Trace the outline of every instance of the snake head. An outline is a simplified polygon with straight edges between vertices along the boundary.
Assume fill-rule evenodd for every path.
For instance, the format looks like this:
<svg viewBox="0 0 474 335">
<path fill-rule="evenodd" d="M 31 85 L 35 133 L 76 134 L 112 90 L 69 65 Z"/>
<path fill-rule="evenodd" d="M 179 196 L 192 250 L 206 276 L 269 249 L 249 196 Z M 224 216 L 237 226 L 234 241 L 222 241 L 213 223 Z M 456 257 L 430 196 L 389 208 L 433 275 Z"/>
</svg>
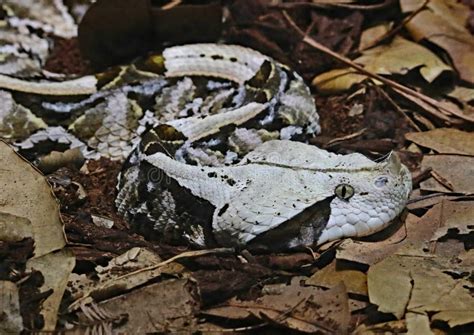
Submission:
<svg viewBox="0 0 474 335">
<path fill-rule="evenodd" d="M 400 214 L 404 207 L 412 188 L 411 176 L 407 167 L 401 163 L 399 156 L 393 151 L 382 161 L 374 164 L 368 168 L 363 168 L 357 171 L 342 171 L 336 175 L 332 182 L 335 196 L 330 205 L 331 209 L 328 223 L 318 239 L 318 244 L 345 237 L 361 237 L 377 232 L 388 226 L 392 220 Z"/>
</svg>

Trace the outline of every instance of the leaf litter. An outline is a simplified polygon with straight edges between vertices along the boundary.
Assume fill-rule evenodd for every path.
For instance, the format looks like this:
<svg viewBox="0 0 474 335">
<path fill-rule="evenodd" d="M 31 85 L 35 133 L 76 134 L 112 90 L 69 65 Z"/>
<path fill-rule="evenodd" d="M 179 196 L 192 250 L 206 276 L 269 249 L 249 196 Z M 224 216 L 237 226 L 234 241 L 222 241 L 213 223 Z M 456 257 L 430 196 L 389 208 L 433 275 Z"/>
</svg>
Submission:
<svg viewBox="0 0 474 335">
<path fill-rule="evenodd" d="M 264 330 L 330 334 L 334 333 L 375 334 L 381 331 L 395 333 L 467 333 L 473 330 L 472 270 L 474 266 L 473 248 L 472 125 L 473 119 L 472 68 L 472 37 L 466 27 L 469 11 L 463 3 L 448 0 L 416 1 L 382 1 L 372 4 L 361 1 L 319 2 L 272 2 L 260 0 L 228 3 L 222 35 L 226 43 L 238 43 L 258 49 L 297 70 L 305 79 L 338 77 L 321 83 L 330 84 L 330 95 L 314 94 L 325 132 L 313 142 L 338 153 L 359 151 L 375 158 L 397 149 L 414 174 L 421 176 L 404 217 L 380 233 L 364 239 L 349 239 L 298 253 L 253 255 L 245 251 L 217 250 L 190 251 L 185 247 L 151 242 L 132 233 L 113 208 L 115 179 L 121 165 L 104 160 L 83 163 L 79 157 L 56 154 L 50 157 L 44 170 L 58 198 L 68 240 L 66 247 L 58 206 L 44 177 L 2 143 L 0 178 L 2 189 L 0 196 L 0 277 L 6 318 L 0 320 L 0 330 L 72 330 L 86 332 L 258 332 Z M 76 25 L 70 13 L 82 18 L 88 5 L 83 1 L 49 1 L 38 2 L 35 13 L 29 10 L 31 3 L 26 1 L 2 3 L 0 19 L 10 22 L 0 28 L 0 38 L 24 55 L 19 61 L 0 57 L 1 72 L 23 76 L 50 75 L 43 67 L 66 74 L 93 72 L 78 50 Z M 42 34 L 29 34 L 24 27 L 38 29 Z M 38 54 L 31 62 L 25 50 Z M 352 64 L 365 65 L 365 73 Z M 121 34 L 111 25 L 110 34 Z M 342 59 L 349 68 L 339 69 Z M 11 22 L 13 12 L 21 19 Z M 326 88 L 313 79 L 320 90 Z M 118 53 L 124 46 L 116 43 Z M 377 87 L 366 81 L 369 76 Z"/>
</svg>

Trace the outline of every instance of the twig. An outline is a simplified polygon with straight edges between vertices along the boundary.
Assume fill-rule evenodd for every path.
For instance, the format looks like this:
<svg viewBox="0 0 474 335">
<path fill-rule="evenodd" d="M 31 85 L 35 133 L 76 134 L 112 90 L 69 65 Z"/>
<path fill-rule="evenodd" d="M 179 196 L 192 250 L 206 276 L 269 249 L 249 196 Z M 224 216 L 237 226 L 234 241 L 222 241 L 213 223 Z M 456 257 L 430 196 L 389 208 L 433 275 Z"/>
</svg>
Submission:
<svg viewBox="0 0 474 335">
<path fill-rule="evenodd" d="M 174 0 L 170 2 L 171 3 L 166 4 L 161 7 L 162 10 L 167 10 L 175 7 L 181 4 L 182 2 L 182 0 Z"/>
<path fill-rule="evenodd" d="M 430 1 L 431 0 L 425 0 L 425 1 L 419 8 L 414 11 L 408 16 L 398 25 L 378 38 L 368 46 L 359 51 L 363 51 L 371 48 L 386 40 L 391 38 L 397 34 L 401 29 L 403 29 L 406 24 L 410 21 L 426 7 Z"/>
<path fill-rule="evenodd" d="M 309 45 L 322 52 L 329 55 L 343 63 L 355 69 L 359 72 L 379 81 L 405 94 L 415 97 L 430 106 L 439 111 L 439 113 L 432 110 L 426 111 L 448 122 L 452 122 L 454 121 L 448 117 L 454 115 L 466 121 L 473 122 L 474 124 L 474 117 L 471 117 L 464 115 L 445 106 L 440 105 L 440 102 L 401 84 L 380 75 L 371 72 L 347 58 L 335 52 L 316 41 L 312 38 L 308 36 L 299 28 L 286 11 L 283 11 L 283 15 L 288 22 L 296 31 L 299 34 L 303 37 L 303 41 Z"/>
<path fill-rule="evenodd" d="M 413 121 L 397 103 L 381 88 L 376 85 L 375 86 L 376 88 L 387 100 L 395 109 L 398 112 L 402 115 L 413 128 L 419 132 L 421 132 L 422 131 L 418 125 Z"/>
<path fill-rule="evenodd" d="M 268 325 L 268 322 L 264 322 L 254 325 L 235 328 L 225 328 L 221 329 L 203 328 L 199 328 L 198 326 L 197 330 L 201 332 L 213 333 L 214 332 L 219 334 L 223 333 L 244 332 L 261 328 Z"/>
<path fill-rule="evenodd" d="M 358 131 L 348 135 L 332 139 L 326 143 L 325 148 L 329 148 L 334 146 L 342 142 L 356 138 L 364 134 L 367 129 L 368 128 L 363 128 L 359 130 Z"/>
<path fill-rule="evenodd" d="M 437 172 L 434 170 L 433 170 L 430 172 L 432 177 L 443 186 L 449 190 L 449 191 L 454 192 L 454 187 L 451 182 L 442 176 Z"/>
<path fill-rule="evenodd" d="M 217 248 L 215 249 L 210 249 L 184 252 L 180 254 L 174 256 L 166 260 L 144 268 L 139 269 L 135 271 L 125 274 L 114 279 L 114 283 L 120 280 L 127 280 L 127 279 L 135 276 L 140 273 L 145 272 L 149 272 L 162 267 L 171 263 L 179 259 L 188 258 L 198 257 L 210 254 L 232 253 L 236 251 L 232 248 Z M 92 289 L 71 303 L 68 308 L 69 311 L 73 311 L 80 307 L 81 304 L 88 302 L 91 297 Z M 108 283 L 102 284 L 102 288 L 107 287 Z M 151 279 L 147 279 L 147 280 L 140 284 L 143 284 Z"/>
<path fill-rule="evenodd" d="M 340 3 L 336 3 L 329 1 L 324 1 L 318 0 L 317 2 L 313 0 L 313 2 L 294 2 L 277 4 L 271 6 L 275 8 L 288 9 L 292 9 L 296 7 L 301 7 L 318 8 L 316 9 L 323 8 L 329 8 L 333 7 L 338 8 L 358 10 L 364 11 L 377 10 L 382 9 L 389 6 L 393 1 L 391 0 L 386 0 L 381 3 L 369 5 L 346 4 Z"/>
<path fill-rule="evenodd" d="M 428 168 L 423 170 L 419 173 L 415 175 L 412 176 L 412 182 L 413 188 L 417 187 L 423 181 L 431 177 L 431 173 L 432 169 L 431 167 Z"/>
</svg>

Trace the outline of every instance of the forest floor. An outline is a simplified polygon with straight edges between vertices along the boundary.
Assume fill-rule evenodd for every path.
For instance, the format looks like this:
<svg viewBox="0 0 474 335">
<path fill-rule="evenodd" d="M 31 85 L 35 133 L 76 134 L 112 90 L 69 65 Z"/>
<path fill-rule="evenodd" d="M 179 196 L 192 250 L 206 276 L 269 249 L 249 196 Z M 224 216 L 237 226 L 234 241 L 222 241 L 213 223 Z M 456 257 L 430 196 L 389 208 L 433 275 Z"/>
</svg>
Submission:
<svg viewBox="0 0 474 335">
<path fill-rule="evenodd" d="M 310 142 L 335 153 L 360 152 L 375 160 L 395 150 L 412 173 L 414 187 L 406 210 L 391 226 L 373 236 L 327 243 L 318 248 L 284 253 L 252 254 L 246 250 L 238 252 L 227 249 L 198 250 L 148 240 L 132 231 L 115 210 L 116 180 L 122 164 L 105 159 L 87 162 L 82 168 L 64 167 L 46 175 L 58 201 L 67 242 L 63 253 L 49 265 L 28 270 L 25 265 L 34 252 L 32 239 L 0 243 L 0 253 L 2 280 L 14 282 L 19 289 L 20 312 L 25 331 L 44 330 L 53 322 L 57 330 L 67 333 L 234 333 L 401 334 L 471 334 L 474 330 L 474 127 L 474 2 L 441 0 L 421 1 L 326 1 L 290 2 L 258 0 L 225 2 L 225 24 L 221 27 L 206 27 L 206 19 L 196 23 L 187 39 L 199 41 L 199 32 L 220 33 L 222 42 L 249 46 L 297 70 L 311 87 L 321 120 L 322 133 Z M 52 72 L 82 75 L 124 60 L 113 53 L 104 61 L 104 51 L 94 43 L 94 29 L 100 29 L 102 23 L 92 17 L 82 32 L 83 43 L 90 43 L 89 60 L 80 54 L 78 38 L 56 38 L 44 68 Z M 107 30 L 112 37 L 134 27 L 114 16 L 106 22 L 116 22 L 118 27 Z M 149 45 L 128 49 L 126 57 L 140 56 L 143 51 L 163 48 L 153 40 Z M 125 36 L 109 43 L 118 56 L 128 42 Z M 184 10 L 169 20 L 190 20 L 194 12 Z M 70 10 L 87 2 L 66 1 Z M 182 32 L 175 31 L 171 41 L 179 44 Z M 55 288 L 62 285 L 65 291 L 53 299 Z M 60 264 L 69 264 L 71 271 L 60 271 Z M 59 272 L 46 274 L 56 264 Z M 62 274 L 64 278 L 55 280 L 47 279 Z"/>
</svg>

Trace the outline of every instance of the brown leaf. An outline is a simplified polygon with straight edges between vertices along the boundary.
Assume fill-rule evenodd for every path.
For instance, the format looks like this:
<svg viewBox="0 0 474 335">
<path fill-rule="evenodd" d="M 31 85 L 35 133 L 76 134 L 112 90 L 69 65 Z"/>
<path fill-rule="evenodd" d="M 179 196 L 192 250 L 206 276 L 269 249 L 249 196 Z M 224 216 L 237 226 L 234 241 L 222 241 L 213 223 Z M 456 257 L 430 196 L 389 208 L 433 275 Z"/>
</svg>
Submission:
<svg viewBox="0 0 474 335">
<path fill-rule="evenodd" d="M 436 231 L 445 224 L 442 218 L 451 215 L 450 209 L 442 215 L 443 211 L 444 202 L 435 206 L 431 209 L 421 218 L 409 213 L 403 226 L 399 226 L 394 234 L 388 238 L 378 242 L 369 242 L 357 241 L 349 239 L 343 241 L 337 249 L 336 258 L 370 265 L 376 264 L 392 254 L 397 253 L 400 249 L 421 250 L 431 250 L 432 246 L 431 241 Z"/>
<path fill-rule="evenodd" d="M 338 247 L 336 253 L 336 259 L 350 261 L 363 264 L 372 265 L 382 260 L 396 251 L 403 244 L 407 237 L 407 233 L 402 225 L 391 225 L 386 229 L 390 231 L 391 235 L 381 240 L 382 241 L 371 242 L 349 239 L 345 239 Z M 414 215 L 409 214 L 405 221 L 408 231 L 408 227 L 416 229 L 419 218 Z"/>
<path fill-rule="evenodd" d="M 406 139 L 424 147 L 432 149 L 439 153 L 444 154 L 474 155 L 474 133 L 470 132 L 467 132 L 451 128 L 440 128 L 424 132 L 418 132 L 408 133 L 405 135 Z"/>
<path fill-rule="evenodd" d="M 106 299 L 145 284 L 151 280 L 158 278 L 163 274 L 176 274 L 180 273 L 184 270 L 184 266 L 174 261 L 182 258 L 197 257 L 209 254 L 218 253 L 229 253 L 232 249 L 223 248 L 219 249 L 215 249 L 188 251 L 172 257 L 164 261 L 158 262 L 156 256 L 145 249 L 138 248 L 134 250 L 131 250 L 111 261 L 111 267 L 102 268 L 98 266 L 97 271 L 103 273 L 99 276 L 101 280 L 93 282 L 88 278 L 80 277 L 74 277 L 78 282 L 71 286 L 78 288 L 73 294 L 76 299 L 67 307 L 71 311 L 77 310 L 81 305 Z M 135 258 L 140 255 L 140 252 L 144 254 L 137 267 L 133 267 L 133 262 L 127 266 L 122 267 L 117 265 L 125 261 L 128 262 L 130 257 Z"/>
<path fill-rule="evenodd" d="M 136 289 L 130 292 L 108 300 L 104 301 L 99 304 L 103 309 L 113 315 L 124 314 L 128 314 L 128 322 L 119 327 L 114 328 L 114 333 L 133 334 L 158 333 L 192 333 L 197 330 L 197 321 L 194 316 L 199 310 L 200 306 L 198 290 L 195 283 L 188 279 L 171 279 Z"/>
<path fill-rule="evenodd" d="M 368 284 L 370 301 L 379 306 L 379 310 L 386 313 L 393 313 L 397 318 L 401 318 L 407 311 L 426 316 L 430 313 L 434 314 L 430 319 L 446 321 L 452 327 L 474 322 L 474 299 L 469 291 L 470 283 L 465 279 L 455 279 L 445 272 L 451 270 L 446 260 L 439 258 L 402 255 L 393 255 L 370 268 L 368 272 Z"/>
<path fill-rule="evenodd" d="M 435 178 L 429 179 L 420 183 L 421 190 L 448 193 L 454 192 L 459 193 L 470 194 L 474 193 L 474 169 L 472 168 L 474 165 L 474 156 L 442 155 L 424 155 L 421 166 L 424 169 L 430 168 L 436 173 Z"/>
<path fill-rule="evenodd" d="M 344 268 L 342 262 L 335 259 L 330 264 L 319 270 L 304 282 L 308 285 L 321 286 L 330 288 L 337 285 L 342 281 L 346 287 L 348 292 L 363 295 L 367 295 L 367 285 L 366 274 L 360 271 L 348 268 Z"/>
<path fill-rule="evenodd" d="M 93 276 L 98 278 L 97 281 L 83 275 L 72 275 L 69 284 L 72 298 L 77 299 L 70 308 L 75 309 L 80 301 L 100 301 L 122 293 L 144 284 L 151 279 L 159 277 L 164 273 L 178 273 L 182 271 L 183 267 L 176 263 L 169 264 L 165 267 L 156 269 L 147 269 L 161 262 L 160 257 L 147 249 L 135 247 L 109 261 L 107 265 L 103 267 L 99 265 L 95 268 L 96 272 Z M 94 296 L 94 299 L 89 298 Z"/>
<path fill-rule="evenodd" d="M 451 68 L 445 64 L 434 54 L 429 50 L 420 45 L 404 39 L 400 37 L 396 37 L 390 45 L 382 45 L 365 51 L 362 56 L 354 60 L 355 63 L 363 65 L 365 69 L 373 73 L 386 75 L 397 74 L 405 74 L 412 69 L 419 68 L 420 74 L 429 82 L 433 82 L 443 71 L 451 71 Z M 353 84 L 358 83 L 368 78 L 352 69 L 336 69 L 320 75 L 314 78 L 312 84 L 317 87 L 318 91 L 325 93 L 333 93 L 349 89 Z"/>
<path fill-rule="evenodd" d="M 20 313 L 20 306 L 18 289 L 16 284 L 12 282 L 2 280 L 0 283 L 0 298 L 2 314 L 0 322 L 0 333 L 5 334 L 18 334 L 22 332 L 24 328 L 23 325 L 23 321 L 22 317 Z"/>
<path fill-rule="evenodd" d="M 392 24 L 390 23 L 383 23 L 369 28 L 363 31 L 360 38 L 359 50 L 363 50 L 368 48 L 374 46 L 375 41 L 376 42 L 388 32 L 391 28 Z"/>
<path fill-rule="evenodd" d="M 30 259 L 27 263 L 27 269 L 30 271 L 35 270 L 41 272 L 44 278 L 44 282 L 40 289 L 42 293 L 52 290 L 52 294 L 47 297 L 41 305 L 41 313 L 44 318 L 44 325 L 42 328 L 43 331 L 55 331 L 60 304 L 70 275 L 75 265 L 75 258 L 71 251 L 65 248 L 59 251 L 50 253 L 37 258 Z"/>
<path fill-rule="evenodd" d="M 448 234 L 450 230 L 456 231 L 456 234 L 461 235 L 466 235 L 474 232 L 474 227 L 472 223 L 474 222 L 474 203 L 469 201 L 461 202 L 443 201 L 442 208 L 443 211 L 442 216 L 443 220 L 442 224 L 438 230 L 433 234 L 432 240 L 437 240 L 442 237 Z"/>
<path fill-rule="evenodd" d="M 233 298 L 223 305 L 205 310 L 205 314 L 234 319 L 243 319 L 252 315 L 266 320 L 270 320 L 286 328 L 310 333 L 331 334 L 335 333 L 342 334 L 347 333 L 350 318 L 347 294 L 343 283 L 326 291 L 313 287 L 300 286 L 298 278 L 293 278 L 291 285 L 271 285 L 265 286 L 263 291 L 269 293 L 253 301 L 244 301 Z"/>
<path fill-rule="evenodd" d="M 407 329 L 405 320 L 394 320 L 396 321 L 391 321 L 380 323 L 373 325 L 360 324 L 357 328 L 353 333 L 353 335 L 378 335 L 387 333 L 392 334 L 399 334 L 406 333 Z"/>
<path fill-rule="evenodd" d="M 392 255 L 369 268 L 368 275 L 369 300 L 379 306 L 380 311 L 393 314 L 399 319 L 406 313 L 407 325 L 409 329 L 426 329 L 429 320 L 441 320 L 446 322 L 452 327 L 469 323 L 474 321 L 474 299 L 469 291 L 472 286 L 467 279 L 472 268 L 472 256 L 465 252 L 465 247 L 458 241 L 454 239 L 446 239 L 446 235 L 454 229 L 461 234 L 469 234 L 472 230 L 470 226 L 474 212 L 472 202 L 454 202 L 444 201 L 428 211 L 416 225 L 425 226 L 425 233 L 406 243 Z M 419 315 L 418 319 L 413 315 Z"/>
<path fill-rule="evenodd" d="M 450 56 L 461 78 L 467 82 L 474 83 L 474 51 L 474 40 L 471 34 L 464 26 L 466 15 L 469 11 L 467 7 L 460 3 L 453 0 L 431 0 L 428 4 L 426 9 L 423 10 L 410 20 L 406 25 L 407 29 L 416 41 L 426 39 L 444 49 Z M 400 4 L 403 12 L 409 12 L 421 6 L 424 1 L 420 0 L 401 0 Z"/>
<path fill-rule="evenodd" d="M 65 244 L 65 240 L 63 232 L 63 226 L 59 214 L 59 207 L 53 195 L 50 187 L 43 176 L 32 166 L 16 153 L 5 143 L 0 140 L 0 157 L 2 157 L 2 167 L 0 167 L 0 186 L 2 191 L 0 193 L 0 212 L 27 219 L 31 222 L 31 234 L 35 242 L 35 257 L 39 257 L 56 250 L 62 249 Z"/>
</svg>

